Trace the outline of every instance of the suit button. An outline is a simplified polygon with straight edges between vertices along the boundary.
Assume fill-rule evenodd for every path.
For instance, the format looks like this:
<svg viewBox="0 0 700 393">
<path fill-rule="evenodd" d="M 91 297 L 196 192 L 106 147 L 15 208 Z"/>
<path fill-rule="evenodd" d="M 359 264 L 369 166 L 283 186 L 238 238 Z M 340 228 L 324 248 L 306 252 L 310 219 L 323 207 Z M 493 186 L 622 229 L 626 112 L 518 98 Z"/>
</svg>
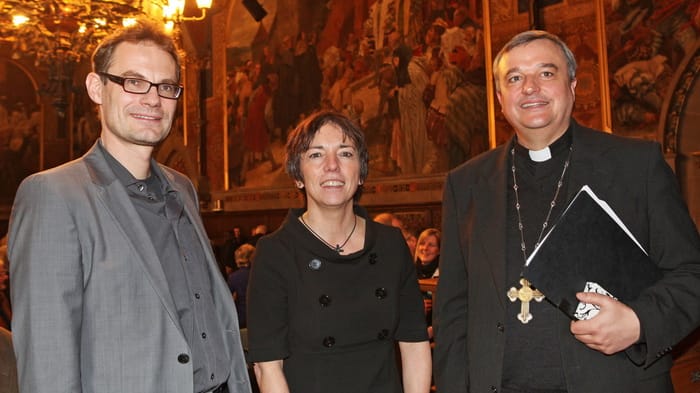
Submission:
<svg viewBox="0 0 700 393">
<path fill-rule="evenodd" d="M 318 300 L 321 305 L 321 306 L 326 307 L 330 305 L 331 303 L 331 297 L 327 295 L 323 294 L 325 295 L 321 295 Z"/>
<path fill-rule="evenodd" d="M 372 266 L 373 265 L 377 263 L 377 254 L 375 253 L 371 253 L 369 256 L 369 262 Z"/>
<path fill-rule="evenodd" d="M 384 299 L 386 296 L 387 298 L 387 292 L 385 288 L 377 288 L 375 291 L 375 296 L 379 299 Z"/>
<path fill-rule="evenodd" d="M 384 340 L 388 337 L 389 333 L 390 332 L 386 329 L 382 329 L 378 334 L 377 336 L 378 340 Z"/>
<path fill-rule="evenodd" d="M 504 325 L 500 322 L 498 322 L 497 325 L 497 330 L 500 332 L 504 332 Z"/>
<path fill-rule="evenodd" d="M 189 362 L 190 358 L 188 355 L 183 353 L 183 354 L 178 355 L 178 359 L 177 357 L 178 362 L 182 364 L 186 364 Z"/>
<path fill-rule="evenodd" d="M 492 385 L 490 388 L 491 392 L 495 393 L 499 392 L 498 391 L 497 387 Z"/>
<path fill-rule="evenodd" d="M 324 338 L 322 343 L 324 347 L 330 348 L 334 346 L 335 342 L 335 338 L 331 336 L 328 336 Z"/>
</svg>

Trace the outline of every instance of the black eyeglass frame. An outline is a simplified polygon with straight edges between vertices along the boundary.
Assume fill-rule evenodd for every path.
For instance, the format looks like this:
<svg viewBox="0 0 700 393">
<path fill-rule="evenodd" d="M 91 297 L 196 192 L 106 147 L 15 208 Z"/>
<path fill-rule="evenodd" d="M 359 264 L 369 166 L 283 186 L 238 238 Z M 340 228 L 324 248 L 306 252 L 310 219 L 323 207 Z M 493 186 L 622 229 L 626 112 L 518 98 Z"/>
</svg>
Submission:
<svg viewBox="0 0 700 393">
<path fill-rule="evenodd" d="M 154 83 L 144 79 L 132 77 L 123 77 L 104 72 L 98 72 L 97 74 L 106 78 L 114 83 L 121 85 L 125 92 L 133 94 L 148 94 L 153 86 L 155 86 L 158 96 L 167 99 L 179 99 L 185 89 L 182 85 L 171 83 Z M 134 80 L 148 84 L 148 89 L 142 92 L 136 91 L 131 91 L 126 88 L 126 80 Z M 160 86 L 169 86 L 175 89 L 176 93 L 174 97 L 172 97 L 161 94 Z"/>
</svg>

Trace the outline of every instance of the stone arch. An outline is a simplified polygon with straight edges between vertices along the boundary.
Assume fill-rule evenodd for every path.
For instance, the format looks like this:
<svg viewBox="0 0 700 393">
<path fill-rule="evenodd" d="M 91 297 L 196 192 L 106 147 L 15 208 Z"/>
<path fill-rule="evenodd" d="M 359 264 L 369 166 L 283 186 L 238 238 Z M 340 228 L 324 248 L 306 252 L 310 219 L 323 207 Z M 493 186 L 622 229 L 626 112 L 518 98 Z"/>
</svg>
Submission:
<svg viewBox="0 0 700 393">
<path fill-rule="evenodd" d="M 685 58 L 678 69 L 672 81 L 672 93 L 668 95 L 661 112 L 661 120 L 659 124 L 658 139 L 662 144 L 668 162 L 674 168 L 680 184 L 682 192 L 696 225 L 700 226 L 700 127 L 700 85 L 698 81 L 700 73 L 700 40 L 697 40 L 693 49 Z"/>
<path fill-rule="evenodd" d="M 200 187 L 200 178 L 197 164 L 192 158 L 186 146 L 184 146 L 182 136 L 175 132 L 171 135 L 162 143 L 157 152 L 155 158 L 157 161 L 186 175 L 189 177 L 198 190 Z"/>
</svg>

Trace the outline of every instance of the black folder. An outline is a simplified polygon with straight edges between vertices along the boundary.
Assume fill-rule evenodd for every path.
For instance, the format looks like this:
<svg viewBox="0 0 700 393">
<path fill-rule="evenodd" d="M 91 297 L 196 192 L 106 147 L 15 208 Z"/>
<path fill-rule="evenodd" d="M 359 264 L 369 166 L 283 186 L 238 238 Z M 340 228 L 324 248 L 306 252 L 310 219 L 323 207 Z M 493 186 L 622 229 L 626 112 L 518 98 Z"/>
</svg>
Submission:
<svg viewBox="0 0 700 393">
<path fill-rule="evenodd" d="M 575 294 L 583 291 L 588 282 L 597 283 L 614 297 L 623 302 L 635 299 L 641 291 L 656 282 L 662 275 L 661 271 L 608 205 L 599 199 L 588 186 L 584 186 L 577 194 L 549 232 L 528 259 L 523 273 L 533 286 L 542 292 L 547 300 L 560 309 L 571 319 L 576 319 L 576 310 L 579 304 Z"/>
</svg>

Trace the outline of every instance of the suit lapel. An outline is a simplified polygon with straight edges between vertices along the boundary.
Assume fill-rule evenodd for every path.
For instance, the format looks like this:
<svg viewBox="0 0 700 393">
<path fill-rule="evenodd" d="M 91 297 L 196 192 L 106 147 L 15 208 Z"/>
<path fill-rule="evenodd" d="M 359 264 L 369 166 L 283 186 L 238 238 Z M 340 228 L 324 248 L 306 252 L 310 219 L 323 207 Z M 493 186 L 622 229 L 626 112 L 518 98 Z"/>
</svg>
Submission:
<svg viewBox="0 0 700 393">
<path fill-rule="evenodd" d="M 569 183 L 566 188 L 567 194 L 567 205 L 579 191 L 583 185 L 587 185 L 598 195 L 605 195 L 611 186 L 611 176 L 607 165 L 601 165 L 605 160 L 603 153 L 599 146 L 595 145 L 589 136 L 590 132 L 602 132 L 587 129 L 574 122 L 572 145 L 573 147 L 570 172 Z"/>
<path fill-rule="evenodd" d="M 500 304 L 505 310 L 506 288 L 506 256 L 505 252 L 506 243 L 507 181 L 508 167 L 508 144 L 501 147 L 501 151 L 494 156 L 495 161 L 493 162 L 494 170 L 484 170 L 482 179 L 478 183 L 474 192 L 476 211 L 476 227 L 478 236 L 474 244 L 480 246 L 488 261 L 488 265 Z"/>
<path fill-rule="evenodd" d="M 98 190 L 97 194 L 104 207 L 121 229 L 122 234 L 128 239 L 139 257 L 138 261 L 143 267 L 155 290 L 174 324 L 180 329 L 180 324 L 175 305 L 164 273 L 159 258 L 148 233 L 123 186 L 118 180 L 109 166 L 102 152 L 97 145 L 98 141 L 84 157 L 85 162 L 92 179 Z"/>
</svg>

